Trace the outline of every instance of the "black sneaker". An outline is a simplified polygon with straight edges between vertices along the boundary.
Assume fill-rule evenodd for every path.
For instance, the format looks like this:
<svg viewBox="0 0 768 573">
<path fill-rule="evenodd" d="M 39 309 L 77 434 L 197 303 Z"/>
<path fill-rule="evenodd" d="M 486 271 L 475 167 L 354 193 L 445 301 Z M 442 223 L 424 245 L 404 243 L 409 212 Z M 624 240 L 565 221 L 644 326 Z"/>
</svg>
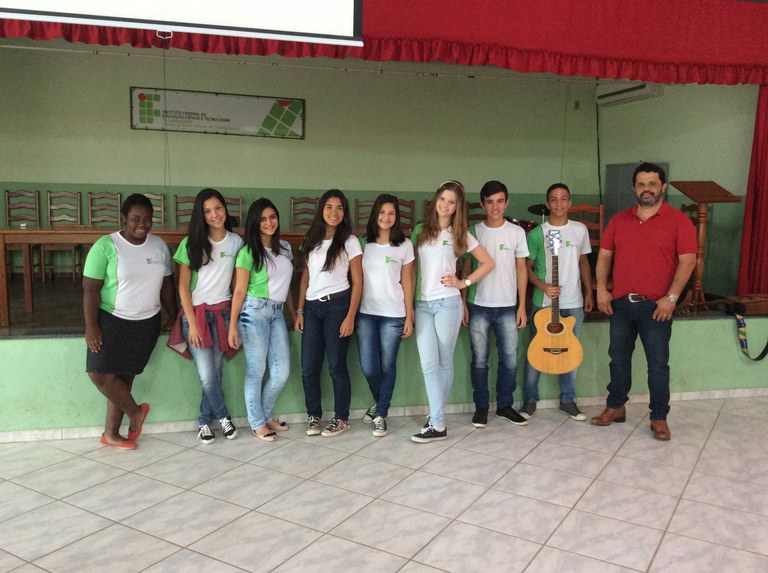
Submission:
<svg viewBox="0 0 768 573">
<path fill-rule="evenodd" d="M 535 400 L 525 400 L 522 407 L 520 411 L 520 415 L 526 419 L 530 419 L 535 413 L 537 408 Z"/>
<path fill-rule="evenodd" d="M 561 400 L 559 410 L 567 415 L 572 419 L 578 421 L 582 421 L 586 420 L 586 415 L 581 412 L 572 398 L 567 400 Z"/>
<path fill-rule="evenodd" d="M 487 426 L 488 410 L 486 409 L 481 409 L 477 408 L 475 412 L 472 419 L 472 425 L 477 428 L 483 428 Z"/>
<path fill-rule="evenodd" d="M 215 442 L 215 435 L 209 425 L 205 424 L 199 426 L 199 430 L 198 437 L 202 443 L 202 444 L 207 445 L 211 444 Z"/>
<path fill-rule="evenodd" d="M 388 434 L 387 424 L 385 418 L 380 416 L 376 416 L 373 421 L 374 428 L 372 433 L 374 437 L 382 437 Z"/>
<path fill-rule="evenodd" d="M 376 402 L 373 402 L 367 410 L 364 415 L 362 421 L 367 424 L 373 423 L 374 419 L 376 416 Z"/>
<path fill-rule="evenodd" d="M 225 437 L 230 440 L 236 438 L 237 434 L 237 429 L 231 420 L 231 416 L 228 416 L 219 420 L 222 431 Z"/>
<path fill-rule="evenodd" d="M 447 429 L 440 431 L 437 430 L 431 425 L 425 428 L 420 432 L 411 436 L 411 440 L 418 443 L 428 443 L 428 442 L 445 440 L 447 437 Z"/>
<path fill-rule="evenodd" d="M 503 408 L 496 411 L 496 416 L 505 419 L 511 423 L 515 425 L 523 426 L 528 424 L 528 421 L 522 416 L 511 406 L 508 406 Z"/>
</svg>

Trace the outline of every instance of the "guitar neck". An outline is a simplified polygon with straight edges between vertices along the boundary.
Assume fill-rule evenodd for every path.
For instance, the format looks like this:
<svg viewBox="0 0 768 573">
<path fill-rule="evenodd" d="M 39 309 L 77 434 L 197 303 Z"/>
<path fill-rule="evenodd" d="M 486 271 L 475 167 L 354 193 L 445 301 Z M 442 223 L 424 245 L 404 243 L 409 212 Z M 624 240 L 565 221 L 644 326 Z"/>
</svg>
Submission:
<svg viewBox="0 0 768 573">
<path fill-rule="evenodd" d="M 557 255 L 552 255 L 552 260 L 551 283 L 554 286 L 559 286 L 559 280 L 558 257 Z M 552 317 L 552 322 L 559 322 L 559 297 L 554 297 L 556 298 L 551 299 L 552 303 L 551 309 Z"/>
</svg>

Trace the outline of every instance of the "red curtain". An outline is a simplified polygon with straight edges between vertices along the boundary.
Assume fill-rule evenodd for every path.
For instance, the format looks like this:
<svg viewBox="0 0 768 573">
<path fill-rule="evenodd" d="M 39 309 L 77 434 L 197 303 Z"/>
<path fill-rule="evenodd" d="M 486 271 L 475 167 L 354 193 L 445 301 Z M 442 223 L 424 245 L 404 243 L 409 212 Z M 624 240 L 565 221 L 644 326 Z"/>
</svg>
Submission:
<svg viewBox="0 0 768 573">
<path fill-rule="evenodd" d="M 446 62 L 467 65 L 490 65 L 525 72 L 550 72 L 561 75 L 634 79 L 665 83 L 768 84 L 768 4 L 731 0 L 592 0 L 583 3 L 559 0 L 365 0 L 362 48 L 208 35 L 176 33 L 165 42 L 152 31 L 0 19 L 0 37 L 26 37 L 39 40 L 59 38 L 91 44 L 175 48 L 199 52 L 254 55 L 278 54 L 288 57 L 355 57 L 376 61 Z"/>
<path fill-rule="evenodd" d="M 739 296 L 754 293 L 768 293 L 768 118 L 768 84 L 760 87 L 756 116 L 752 155 L 746 200 L 737 291 Z"/>
</svg>

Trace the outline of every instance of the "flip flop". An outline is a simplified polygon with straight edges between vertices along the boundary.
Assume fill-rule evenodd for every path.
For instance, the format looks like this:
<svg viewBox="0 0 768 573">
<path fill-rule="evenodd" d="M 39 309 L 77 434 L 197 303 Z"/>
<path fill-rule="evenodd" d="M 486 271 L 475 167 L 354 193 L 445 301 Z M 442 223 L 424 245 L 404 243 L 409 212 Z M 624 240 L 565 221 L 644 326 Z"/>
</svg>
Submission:
<svg viewBox="0 0 768 573">
<path fill-rule="evenodd" d="M 281 432 L 283 431 L 287 431 L 290 429 L 288 424 L 286 422 L 282 422 L 276 419 L 274 419 L 267 423 L 268 427 L 272 430 Z M 276 426 L 272 426 L 269 424 L 276 424 Z"/>
<path fill-rule="evenodd" d="M 273 431 L 263 435 L 259 435 L 256 430 L 251 429 L 251 432 L 253 436 L 263 441 L 268 442 L 275 442 L 277 438 L 276 433 Z"/>
<path fill-rule="evenodd" d="M 130 440 L 122 441 L 114 443 L 107 441 L 107 440 L 104 434 L 102 434 L 99 442 L 103 445 L 119 449 L 126 450 L 132 450 L 137 448 L 135 441 Z"/>
<path fill-rule="evenodd" d="M 143 414 L 142 419 L 137 430 L 131 431 L 129 429 L 128 435 L 128 439 L 135 442 L 141 436 L 144 423 L 148 415 L 151 406 L 147 403 L 143 403 L 139 405 L 142 410 Z"/>
</svg>

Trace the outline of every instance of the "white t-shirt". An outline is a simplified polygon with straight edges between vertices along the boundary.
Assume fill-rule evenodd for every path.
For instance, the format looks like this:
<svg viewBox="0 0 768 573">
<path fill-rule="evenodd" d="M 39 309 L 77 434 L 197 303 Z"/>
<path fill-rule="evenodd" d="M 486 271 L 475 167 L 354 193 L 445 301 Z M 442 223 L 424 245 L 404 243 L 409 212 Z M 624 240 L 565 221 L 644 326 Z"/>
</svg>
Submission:
<svg viewBox="0 0 768 573">
<path fill-rule="evenodd" d="M 203 304 L 214 305 L 227 300 L 231 300 L 231 285 L 235 263 L 238 252 L 243 245 L 243 239 L 233 232 L 227 231 L 226 236 L 220 241 L 216 242 L 208 238 L 211 245 L 211 259 L 197 271 L 191 271 L 190 287 L 193 307 Z M 187 249 L 188 237 L 185 237 L 180 244 L 174 257 L 175 261 L 189 266 L 189 259 Z"/>
<path fill-rule="evenodd" d="M 494 269 L 486 275 L 477 283 L 470 286 L 468 294 L 468 302 L 485 307 L 508 307 L 516 305 L 518 292 L 516 265 L 516 259 L 527 257 L 529 253 L 524 229 L 505 220 L 503 225 L 496 228 L 488 227 L 482 222 L 474 225 L 474 233 L 479 243 L 488 253 L 495 263 Z M 476 268 L 476 262 L 473 258 L 473 269 Z"/>
<path fill-rule="evenodd" d="M 120 318 L 128 320 L 143 320 L 155 316 L 160 310 L 160 293 L 164 278 L 172 274 L 170 253 L 165 242 L 155 235 L 148 234 L 143 244 L 135 245 L 123 238 L 118 231 L 98 239 L 89 252 L 84 267 L 83 276 L 103 281 L 100 308 Z"/>
<path fill-rule="evenodd" d="M 415 257 L 412 243 L 407 239 L 401 244 L 395 247 L 390 244 L 366 243 L 363 254 L 362 264 L 364 280 L 364 287 L 360 309 L 361 313 L 379 316 L 398 318 L 405 317 L 406 313 L 403 287 L 401 283 L 401 273 L 403 266 L 414 261 Z"/>
<path fill-rule="evenodd" d="M 591 253 L 591 248 L 588 231 L 583 223 L 569 220 L 564 226 L 553 226 L 546 221 L 542 226 L 531 231 L 528 236 L 529 258 L 534 260 L 533 270 L 537 277 L 545 283 L 552 283 L 552 253 L 549 246 L 548 236 L 551 229 L 560 232 L 560 245 L 558 253 L 558 281 L 561 288 L 559 300 L 559 309 L 570 309 L 583 307 L 583 296 L 581 285 L 579 263 L 580 256 Z M 540 289 L 534 289 L 533 303 L 540 307 L 549 307 L 552 303 L 551 299 Z"/>
<path fill-rule="evenodd" d="M 326 295 L 346 291 L 350 286 L 348 277 L 349 261 L 363 254 L 358 238 L 351 234 L 345 243 L 334 268 L 330 271 L 322 271 L 325 261 L 327 252 L 332 242 L 332 239 L 322 241 L 319 246 L 312 250 L 309 254 L 307 264 L 309 271 L 309 283 L 306 295 L 306 300 L 316 300 Z"/>
<path fill-rule="evenodd" d="M 441 278 L 447 274 L 456 274 L 456 265 L 458 258 L 454 253 L 453 234 L 452 229 L 448 228 L 440 232 L 435 240 L 418 246 L 419 268 L 415 300 L 431 301 L 460 295 L 460 289 L 453 287 L 446 287 L 441 282 Z M 466 252 L 471 252 L 479 245 L 478 240 L 467 232 L 467 241 L 468 247 Z M 421 227 L 417 225 L 412 235 L 412 241 L 416 242 Z"/>
</svg>

